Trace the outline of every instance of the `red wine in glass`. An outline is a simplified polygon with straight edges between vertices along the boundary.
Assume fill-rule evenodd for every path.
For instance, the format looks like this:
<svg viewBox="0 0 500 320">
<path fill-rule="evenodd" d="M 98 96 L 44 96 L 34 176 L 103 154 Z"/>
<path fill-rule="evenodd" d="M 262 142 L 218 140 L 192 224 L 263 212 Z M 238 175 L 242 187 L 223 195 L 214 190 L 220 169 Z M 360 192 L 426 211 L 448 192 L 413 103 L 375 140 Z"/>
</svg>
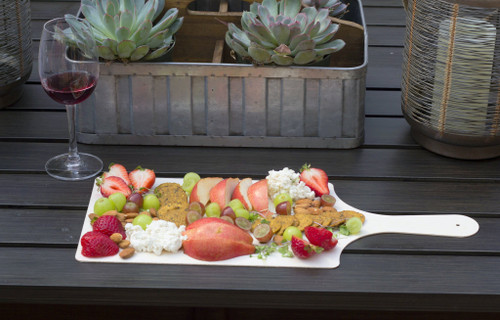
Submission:
<svg viewBox="0 0 500 320">
<path fill-rule="evenodd" d="M 91 26 L 86 21 L 66 14 L 64 18 L 56 18 L 45 23 L 39 45 L 39 73 L 42 86 L 49 96 L 57 102 L 66 105 L 68 119 L 69 139 L 69 149 L 67 153 L 56 156 L 48 160 L 45 166 L 46 172 L 51 176 L 61 180 L 74 181 L 87 179 L 95 176 L 101 172 L 103 164 L 99 158 L 91 154 L 78 152 L 76 137 L 76 113 L 77 105 L 89 97 L 95 89 L 99 74 L 99 58 L 96 45 Z"/>
<path fill-rule="evenodd" d="M 90 96 L 94 90 L 97 82 L 96 77 L 83 71 L 77 71 L 75 72 L 66 72 L 50 76 L 43 81 L 43 87 L 46 92 L 53 100 L 66 105 L 73 105 L 82 102 Z"/>
</svg>

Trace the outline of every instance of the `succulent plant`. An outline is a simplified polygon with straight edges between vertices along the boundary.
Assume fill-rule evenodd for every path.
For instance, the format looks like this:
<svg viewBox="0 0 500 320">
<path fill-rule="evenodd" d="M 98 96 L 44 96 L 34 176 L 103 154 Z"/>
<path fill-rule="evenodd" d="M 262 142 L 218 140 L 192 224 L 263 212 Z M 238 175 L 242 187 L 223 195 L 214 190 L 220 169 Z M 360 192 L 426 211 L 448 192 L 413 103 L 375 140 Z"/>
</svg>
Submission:
<svg viewBox="0 0 500 320">
<path fill-rule="evenodd" d="M 278 65 L 306 65 L 321 60 L 327 55 L 337 51 L 344 47 L 345 41 L 338 39 L 332 40 L 340 25 L 331 22 L 327 8 L 318 10 L 312 6 L 301 9 L 301 0 L 263 0 L 262 4 L 255 2 L 251 4 L 250 11 L 244 11 L 241 20 L 242 30 L 232 23 L 228 24 L 225 40 L 229 47 L 244 59 L 252 60 L 256 64 L 265 64 L 274 63 Z"/>
<path fill-rule="evenodd" d="M 183 17 L 178 18 L 178 8 L 168 9 L 163 16 L 159 18 L 165 6 L 165 0 L 81 0 L 81 11 L 87 21 L 91 24 L 96 40 L 100 57 L 106 60 L 113 60 L 132 61 L 157 59 L 166 53 L 173 43 L 173 35 L 181 28 L 183 21 Z M 154 24 L 157 19 L 158 23 Z"/>
<path fill-rule="evenodd" d="M 306 7 L 314 7 L 319 10 L 320 9 L 328 9 L 330 13 L 329 16 L 340 18 L 347 12 L 348 4 L 343 3 L 341 0 L 302 0 L 302 5 Z"/>
</svg>

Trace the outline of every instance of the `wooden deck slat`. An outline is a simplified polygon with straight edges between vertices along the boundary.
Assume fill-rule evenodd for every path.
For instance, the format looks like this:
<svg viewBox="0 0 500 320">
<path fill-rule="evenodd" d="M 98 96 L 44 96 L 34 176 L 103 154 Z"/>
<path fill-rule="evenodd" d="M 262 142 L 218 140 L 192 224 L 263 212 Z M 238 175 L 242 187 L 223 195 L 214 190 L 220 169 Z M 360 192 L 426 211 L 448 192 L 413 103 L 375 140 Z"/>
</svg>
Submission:
<svg viewBox="0 0 500 320">
<path fill-rule="evenodd" d="M 15 141 L 22 139 L 39 140 L 53 139 L 57 142 L 68 137 L 66 116 L 65 112 L 46 112 L 24 111 L 3 111 L 0 120 L 0 139 Z M 416 146 L 415 142 L 409 137 L 409 127 L 405 120 L 401 118 L 367 118 L 365 121 L 365 146 L 373 145 L 378 146 L 390 145 L 395 146 Z M 15 120 L 22 116 L 23 120 L 21 123 Z M 378 126 L 382 123 L 386 124 L 382 127 Z M 55 123 L 59 125 L 52 125 Z"/>
<path fill-rule="evenodd" d="M 454 213 L 464 211 L 474 214 L 498 215 L 498 201 L 496 196 L 500 193 L 500 184 L 488 182 L 459 182 L 455 181 L 426 183 L 425 181 L 397 181 L 376 180 L 364 181 L 336 179 L 334 182 L 337 194 L 344 201 L 357 208 L 372 212 L 417 213 Z M 55 184 L 52 178 L 44 174 L 9 174 L 0 176 L 0 184 L 9 186 L 11 190 L 24 190 L 13 194 L 4 193 L 0 195 L 0 206 L 20 206 L 62 207 L 87 206 L 93 185 L 93 181 L 76 182 L 63 182 Z M 464 196 L 464 190 L 474 194 L 474 199 Z M 266 166 L 266 168 L 280 168 L 284 166 L 277 163 L 273 166 Z M 235 166 L 231 170 L 237 170 L 243 175 L 245 171 Z M 152 167 L 145 163 L 140 163 L 146 167 Z M 439 192 L 439 198 L 435 197 L 436 192 Z M 204 170 L 198 170 L 202 176 Z M 322 166 L 326 171 L 329 167 Z M 267 172 L 260 171 L 265 176 Z M 64 198 L 59 196 L 65 194 Z M 26 197 L 27 193 L 31 197 Z"/>
<path fill-rule="evenodd" d="M 0 246 L 44 246 L 42 245 L 65 247 L 76 249 L 80 237 L 82 226 L 86 217 L 86 209 L 24 209 L 0 208 L 0 216 L 11 218 L 0 220 L 0 226 L 3 231 L 0 235 Z M 422 253 L 433 255 L 445 253 L 449 254 L 466 255 L 479 254 L 500 255 L 500 247 L 496 242 L 497 232 L 500 227 L 500 218 L 476 218 L 481 227 L 480 232 L 475 236 L 468 239 L 395 234 L 384 234 L 363 238 L 351 244 L 343 252 L 352 253 L 395 253 L 414 254 Z"/>
<path fill-rule="evenodd" d="M 397 180 L 442 180 L 479 182 L 500 181 L 500 174 L 497 169 L 500 163 L 500 159 L 496 159 L 473 162 L 442 157 L 422 149 L 408 149 L 402 150 L 378 148 L 360 148 L 352 150 L 334 150 L 312 149 L 305 153 L 300 150 L 249 148 L 238 149 L 237 154 L 233 148 L 213 148 L 205 149 L 194 147 L 170 147 L 120 146 L 119 149 L 103 145 L 87 145 L 79 144 L 79 150 L 96 154 L 107 164 L 119 161 L 131 169 L 140 164 L 155 169 L 160 176 L 170 175 L 181 176 L 190 169 L 203 175 L 212 174 L 229 175 L 238 173 L 239 178 L 246 176 L 261 177 L 267 175 L 267 170 L 286 166 L 298 170 L 306 161 L 320 167 L 324 167 L 332 179 Z M 0 142 L 0 159 L 4 173 L 14 172 L 36 172 L 43 173 L 45 161 L 52 156 L 68 151 L 66 143 L 36 143 Z M 127 159 L 136 152 L 145 153 L 149 152 L 152 156 L 140 163 Z M 201 151 L 207 164 L 201 167 L 195 160 Z M 244 166 L 238 166 L 242 159 L 259 159 L 258 163 L 246 162 Z M 236 164 L 233 168 L 217 160 L 221 157 Z M 463 164 L 467 164 L 467 171 L 463 169 Z"/>
<path fill-rule="evenodd" d="M 2 248 L 2 267 L 0 271 L 0 281 L 7 290 L 0 291 L 0 300 L 7 301 L 22 300 L 33 303 L 71 303 L 77 299 L 89 304 L 106 305 L 171 305 L 182 306 L 248 308 L 256 306 L 280 308 L 286 305 L 294 308 L 368 310 L 380 310 L 383 306 L 392 310 L 477 311 L 486 312 L 500 311 L 497 291 L 500 286 L 500 261 L 498 257 L 480 256 L 474 258 L 473 264 L 468 256 L 445 256 L 409 255 L 403 256 L 384 254 L 344 254 L 339 268 L 334 271 L 285 268 L 268 268 L 260 274 L 260 279 L 268 284 L 269 290 L 263 290 L 250 268 L 209 267 L 210 276 L 199 282 L 192 281 L 194 274 L 207 273 L 207 266 L 142 265 L 139 273 L 135 272 L 138 266 L 130 264 L 117 265 L 80 263 L 74 260 L 74 249 L 18 248 Z M 287 286 L 289 279 L 307 276 L 308 281 L 292 283 L 294 288 Z M 371 302 L 361 305 L 356 297 L 372 297 Z M 135 293 L 132 301 L 123 298 L 124 293 L 131 290 Z M 467 294 L 473 288 L 481 288 L 482 294 L 471 296 Z M 405 270 L 398 268 L 402 260 L 413 267 Z M 435 296 L 426 294 L 429 290 L 441 295 L 441 299 L 436 301 Z M 413 303 L 408 303 L 406 294 L 411 294 Z M 65 261 L 65 264 L 54 264 L 53 261 Z M 248 300 L 248 292 L 253 292 L 252 298 Z M 351 293 L 350 288 L 356 288 L 356 294 Z M 37 266 L 37 272 L 33 272 L 33 266 Z M 123 277 L 132 273 L 133 277 Z M 232 280 L 236 275 L 239 281 Z M 391 286 L 386 285 L 390 279 Z"/>
</svg>

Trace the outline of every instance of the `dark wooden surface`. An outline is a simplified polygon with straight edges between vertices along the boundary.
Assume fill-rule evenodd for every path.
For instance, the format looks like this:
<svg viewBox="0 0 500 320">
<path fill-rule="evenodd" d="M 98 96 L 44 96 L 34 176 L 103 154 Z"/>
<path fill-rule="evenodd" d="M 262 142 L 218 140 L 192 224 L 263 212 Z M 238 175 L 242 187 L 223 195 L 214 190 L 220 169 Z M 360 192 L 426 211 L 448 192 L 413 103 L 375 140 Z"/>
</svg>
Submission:
<svg viewBox="0 0 500 320">
<path fill-rule="evenodd" d="M 478 220 L 481 229 L 475 236 L 463 239 L 390 234 L 368 237 L 355 242 L 344 251 L 340 267 L 332 270 L 309 270 L 305 269 L 183 266 L 78 263 L 74 257 L 93 181 L 71 183 L 54 180 L 44 173 L 45 160 L 67 150 L 67 128 L 64 108 L 51 100 L 41 89 L 35 63 L 33 73 L 26 85 L 23 98 L 14 105 L 0 111 L 0 309 L 5 319 L 45 318 L 60 319 L 113 318 L 132 319 L 170 316 L 174 319 L 280 319 L 284 317 L 295 319 L 422 319 L 496 319 L 500 309 L 500 160 L 466 161 L 442 157 L 422 149 L 412 139 L 400 109 L 400 84 L 405 16 L 400 0 L 365 0 L 363 4 L 369 33 L 369 64 L 367 76 L 365 142 L 360 148 L 349 150 L 314 150 L 80 145 L 80 150 L 95 153 L 106 163 L 120 162 L 130 168 L 140 164 L 155 169 L 159 177 L 181 177 L 185 172 L 194 171 L 207 175 L 263 178 L 269 169 L 297 168 L 307 161 L 326 170 L 340 197 L 349 204 L 364 210 L 386 214 L 465 214 Z M 34 48 L 38 48 L 41 27 L 44 21 L 68 12 L 76 12 L 80 1 L 47 1 L 31 0 Z"/>
</svg>

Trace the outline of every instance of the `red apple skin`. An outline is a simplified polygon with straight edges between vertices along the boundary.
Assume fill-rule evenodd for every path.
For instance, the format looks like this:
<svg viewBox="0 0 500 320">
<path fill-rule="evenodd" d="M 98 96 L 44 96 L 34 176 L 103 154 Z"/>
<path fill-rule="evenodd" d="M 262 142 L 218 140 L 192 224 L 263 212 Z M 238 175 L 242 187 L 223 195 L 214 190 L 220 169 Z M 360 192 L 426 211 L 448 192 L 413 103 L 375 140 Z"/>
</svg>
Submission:
<svg viewBox="0 0 500 320">
<path fill-rule="evenodd" d="M 247 210 L 251 211 L 252 210 L 252 206 L 248 197 L 248 189 L 252 184 L 253 182 L 251 178 L 245 178 L 240 181 L 236 187 L 232 195 L 231 200 L 236 199 L 240 200 Z"/>
<path fill-rule="evenodd" d="M 212 188 L 224 179 L 220 177 L 208 177 L 199 180 L 194 186 L 189 199 L 190 203 L 197 201 L 202 203 L 205 207 L 210 199 L 209 195 Z"/>
<path fill-rule="evenodd" d="M 253 254 L 256 248 L 252 245 L 253 239 L 249 233 L 242 230 L 236 226 L 220 218 L 203 218 L 196 221 L 187 227 L 183 234 L 188 237 L 183 242 L 184 253 L 195 259 L 206 261 L 216 261 L 225 260 L 239 256 Z"/>
<path fill-rule="evenodd" d="M 268 212 L 269 210 L 268 187 L 266 178 L 259 181 L 251 185 L 248 189 L 248 197 L 254 210 L 263 213 Z"/>
<path fill-rule="evenodd" d="M 210 202 L 214 202 L 220 205 L 220 209 L 225 208 L 231 199 L 231 197 L 240 179 L 234 178 L 228 178 L 221 181 L 211 189 L 209 194 Z"/>
</svg>

